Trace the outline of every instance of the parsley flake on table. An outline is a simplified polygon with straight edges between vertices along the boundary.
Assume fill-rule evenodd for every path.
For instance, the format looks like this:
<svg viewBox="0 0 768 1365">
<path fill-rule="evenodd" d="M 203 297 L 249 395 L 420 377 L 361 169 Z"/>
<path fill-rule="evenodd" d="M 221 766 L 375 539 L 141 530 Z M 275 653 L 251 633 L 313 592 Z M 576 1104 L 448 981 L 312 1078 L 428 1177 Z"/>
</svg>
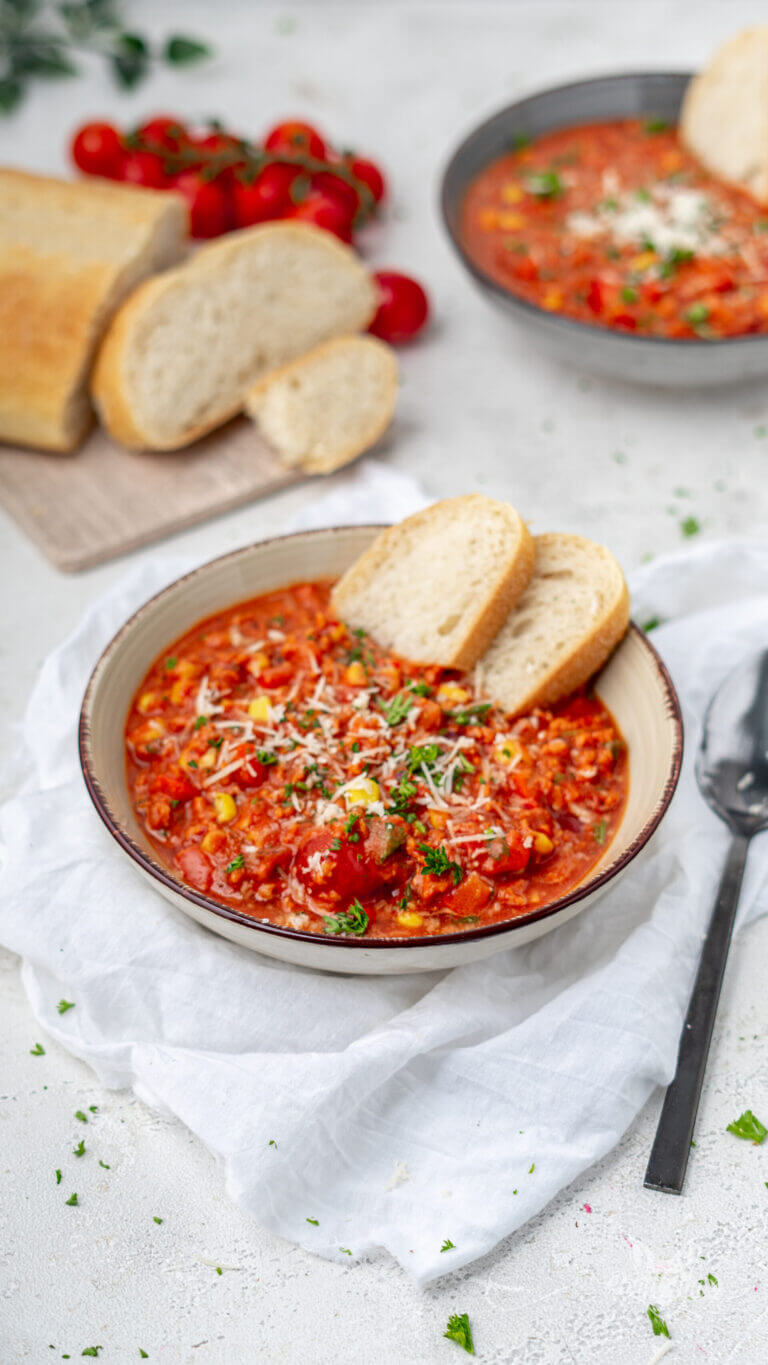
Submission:
<svg viewBox="0 0 768 1365">
<path fill-rule="evenodd" d="M 334 916 L 323 916 L 324 926 L 323 933 L 331 935 L 346 935 L 360 936 L 364 935 L 369 925 L 369 918 L 359 901 L 355 900 L 346 912 L 342 912 Z"/>
<path fill-rule="evenodd" d="M 535 1168 L 535 1162 L 532 1162 L 532 1163 L 529 1169 L 528 1174 L 532 1174 L 534 1172 Z"/>
<path fill-rule="evenodd" d="M 351 1249 L 342 1247 L 339 1247 L 339 1251 L 343 1253 L 351 1256 L 352 1254 Z"/>
<path fill-rule="evenodd" d="M 278 1144 L 277 1144 L 276 1140 L 272 1139 L 271 1138 L 268 1142 L 268 1146 L 272 1147 L 276 1149 L 277 1149 Z"/>
<path fill-rule="evenodd" d="M 84 1140 L 80 1140 L 80 1141 L 74 1149 L 73 1147 L 73 1153 L 76 1157 L 80 1157 L 85 1154 L 85 1144 Z"/>
<path fill-rule="evenodd" d="M 443 1244 L 440 1249 L 440 1252 L 443 1253 L 453 1249 L 455 1245 L 450 1239 L 446 1238 Z"/>
<path fill-rule="evenodd" d="M 693 516 L 689 516 L 680 522 L 680 530 L 683 536 L 688 538 L 700 532 L 701 526 L 697 518 Z"/>
<path fill-rule="evenodd" d="M 727 1130 L 743 1140 L 750 1140 L 756 1145 L 762 1144 L 768 1132 L 768 1128 L 758 1119 L 751 1110 L 747 1109 L 738 1118 L 727 1125 Z"/>
<path fill-rule="evenodd" d="M 68 1206 L 78 1206 L 78 1197 L 77 1193 L 73 1193 L 64 1203 Z"/>
<path fill-rule="evenodd" d="M 643 624 L 643 628 L 644 632 L 649 633 L 658 628 L 661 623 L 661 619 L 658 617 L 653 617 Z"/>
<path fill-rule="evenodd" d="M 218 1276 L 222 1276 L 223 1272 L 221 1267 L 217 1266 L 215 1269 Z"/>
<path fill-rule="evenodd" d="M 34 1048 L 30 1049 L 30 1055 L 35 1056 L 40 1056 L 45 1055 L 45 1050 L 40 1043 L 36 1043 Z"/>
<path fill-rule="evenodd" d="M 647 1315 L 651 1323 L 653 1330 L 654 1336 L 664 1336 L 669 1339 L 670 1335 L 666 1322 L 662 1318 L 656 1305 L 650 1304 L 647 1309 Z"/>
<path fill-rule="evenodd" d="M 467 1314 L 463 1313 L 450 1315 L 444 1336 L 456 1342 L 469 1354 L 475 1355 L 472 1334 Z"/>
<path fill-rule="evenodd" d="M 62 1174 L 61 1170 L 57 1168 L 55 1172 L 56 1180 L 57 1185 L 61 1184 Z"/>
<path fill-rule="evenodd" d="M 106 1163 L 99 1159 L 98 1163 L 100 1167 L 107 1170 L 111 1169 L 110 1165 Z"/>
<path fill-rule="evenodd" d="M 140 1358 L 144 1359 L 148 1359 L 148 1353 L 141 1348 L 139 1348 L 139 1354 Z"/>
<path fill-rule="evenodd" d="M 98 1106 L 96 1105 L 93 1105 L 89 1106 L 89 1112 L 93 1114 L 97 1112 L 98 1110 Z"/>
<path fill-rule="evenodd" d="M 71 1009 L 75 1007 L 75 1002 L 70 1002 L 65 999 L 61 999 L 58 1003 L 57 1008 L 58 1013 L 62 1015 Z"/>
<path fill-rule="evenodd" d="M 77 1120 L 83 1123 L 88 1123 L 88 1119 L 86 1114 L 81 1110 L 76 1110 L 74 1116 Z"/>
<path fill-rule="evenodd" d="M 163 1219 L 162 1218 L 157 1216 L 153 1216 L 153 1221 L 157 1224 L 159 1225 L 163 1223 Z"/>
<path fill-rule="evenodd" d="M 83 1349 L 80 1356 L 87 1357 L 97 1357 L 103 1348 L 100 1344 L 96 1346 L 91 1346 Z"/>
<path fill-rule="evenodd" d="M 316 1219 L 310 1217 L 306 1217 L 306 1222 L 315 1226 L 319 1226 L 319 1221 Z"/>
</svg>

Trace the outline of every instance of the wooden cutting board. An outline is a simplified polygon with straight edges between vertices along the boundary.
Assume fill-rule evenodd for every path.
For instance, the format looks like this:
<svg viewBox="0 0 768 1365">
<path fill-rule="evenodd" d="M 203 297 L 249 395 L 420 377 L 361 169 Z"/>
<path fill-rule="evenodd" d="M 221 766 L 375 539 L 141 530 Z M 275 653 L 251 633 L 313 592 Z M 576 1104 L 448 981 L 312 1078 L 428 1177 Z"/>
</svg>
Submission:
<svg viewBox="0 0 768 1365">
<path fill-rule="evenodd" d="M 73 455 L 51 454 L 10 447 L 0 447 L 0 502 L 57 568 L 69 572 L 88 568 L 222 512 L 308 478 L 303 472 L 284 468 L 247 418 L 238 418 L 185 451 L 163 453 L 135 453 L 120 447 L 97 427 L 83 447 Z"/>
</svg>

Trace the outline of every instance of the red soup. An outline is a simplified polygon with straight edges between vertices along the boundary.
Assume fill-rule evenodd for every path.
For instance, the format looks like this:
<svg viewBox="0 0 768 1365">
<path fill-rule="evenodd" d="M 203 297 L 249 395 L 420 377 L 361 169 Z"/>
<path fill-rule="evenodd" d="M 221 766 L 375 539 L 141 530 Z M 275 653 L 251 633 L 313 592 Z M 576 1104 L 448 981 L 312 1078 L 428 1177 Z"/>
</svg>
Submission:
<svg viewBox="0 0 768 1365">
<path fill-rule="evenodd" d="M 709 175 L 683 147 L 674 128 L 656 120 L 621 120 L 556 130 L 510 152 L 485 168 L 469 188 L 462 209 L 461 235 L 466 252 L 480 268 L 508 291 L 550 312 L 628 332 L 666 338 L 720 338 L 768 330 L 768 215 L 747 195 Z"/>
<path fill-rule="evenodd" d="M 304 583 L 245 602 L 202 622 L 173 644 L 148 672 L 131 705 L 126 728 L 127 775 L 134 808 L 160 860 L 192 887 L 258 920 L 325 934 L 396 938 L 440 934 L 515 918 L 557 899 L 583 880 L 610 842 L 622 813 L 629 777 L 625 746 L 610 714 L 596 697 L 585 693 L 514 719 L 479 699 L 471 678 L 437 667 L 410 664 L 332 617 L 328 583 Z"/>
</svg>

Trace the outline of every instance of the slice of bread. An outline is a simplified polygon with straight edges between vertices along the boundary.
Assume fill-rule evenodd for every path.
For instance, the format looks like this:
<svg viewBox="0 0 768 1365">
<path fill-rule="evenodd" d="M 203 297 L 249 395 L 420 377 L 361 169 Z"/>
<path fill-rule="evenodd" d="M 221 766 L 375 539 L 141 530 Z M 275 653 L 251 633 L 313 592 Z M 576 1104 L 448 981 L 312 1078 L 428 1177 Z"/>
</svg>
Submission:
<svg viewBox="0 0 768 1365">
<path fill-rule="evenodd" d="M 7 168 L 0 170 L 0 440 L 58 451 L 72 451 L 86 433 L 93 419 L 87 383 L 94 352 L 109 319 L 129 292 L 147 276 L 179 260 L 185 249 L 188 213 L 181 196 L 96 180 L 74 183 Z"/>
<path fill-rule="evenodd" d="M 398 368 L 393 349 L 372 336 L 345 336 L 331 340 L 262 378 L 247 392 L 245 404 L 246 411 L 257 422 L 264 437 L 287 465 L 315 473 L 326 473 L 335 470 L 372 446 L 388 426 L 394 410 L 398 384 Z"/>
<path fill-rule="evenodd" d="M 768 25 L 745 30 L 722 46 L 707 67 L 690 81 L 686 91 L 680 119 L 680 132 L 683 141 L 709 171 L 749 192 L 761 203 L 768 203 Z"/>
<path fill-rule="evenodd" d="M 539 705 L 550 705 L 586 682 L 603 664 L 627 629 L 629 618 L 629 595 L 619 564 L 607 549 L 578 535 L 546 534 L 534 537 L 535 567 L 526 591 L 507 618 L 480 663 L 483 691 L 512 715 Z"/>
<path fill-rule="evenodd" d="M 184 446 L 226 421 L 242 408 L 246 392 L 259 376 L 334 336 L 367 328 L 377 306 L 377 288 L 353 251 L 329 233 L 306 224 L 274 222 L 238 231 L 201 248 L 190 261 L 136 290 L 113 321 L 99 351 L 93 377 L 93 398 L 105 427 L 120 443 L 135 449 L 171 450 Z"/>
<path fill-rule="evenodd" d="M 477 493 L 441 501 L 382 531 L 333 588 L 332 606 L 342 620 L 371 634 L 379 644 L 411 660 L 461 669 L 471 668 L 489 644 L 529 581 L 534 561 L 533 541 L 521 517 L 510 504 L 497 502 Z"/>
</svg>

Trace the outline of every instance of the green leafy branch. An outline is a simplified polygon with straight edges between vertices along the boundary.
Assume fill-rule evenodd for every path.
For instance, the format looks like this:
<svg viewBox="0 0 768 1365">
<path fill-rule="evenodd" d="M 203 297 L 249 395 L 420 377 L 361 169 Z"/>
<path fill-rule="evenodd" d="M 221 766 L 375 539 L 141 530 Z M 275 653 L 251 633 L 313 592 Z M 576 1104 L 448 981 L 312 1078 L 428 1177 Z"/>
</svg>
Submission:
<svg viewBox="0 0 768 1365">
<path fill-rule="evenodd" d="M 0 114 L 10 114 L 23 100 L 30 80 L 72 78 L 80 72 L 73 55 L 79 52 L 95 53 L 105 59 L 117 85 L 124 89 L 132 89 L 146 77 L 153 62 L 161 61 L 174 65 L 186 65 L 209 57 L 212 51 L 206 43 L 184 35 L 170 35 L 156 50 L 145 35 L 127 30 L 122 20 L 120 0 L 73 0 L 69 3 L 52 3 L 48 0 L 0 0 Z"/>
</svg>

